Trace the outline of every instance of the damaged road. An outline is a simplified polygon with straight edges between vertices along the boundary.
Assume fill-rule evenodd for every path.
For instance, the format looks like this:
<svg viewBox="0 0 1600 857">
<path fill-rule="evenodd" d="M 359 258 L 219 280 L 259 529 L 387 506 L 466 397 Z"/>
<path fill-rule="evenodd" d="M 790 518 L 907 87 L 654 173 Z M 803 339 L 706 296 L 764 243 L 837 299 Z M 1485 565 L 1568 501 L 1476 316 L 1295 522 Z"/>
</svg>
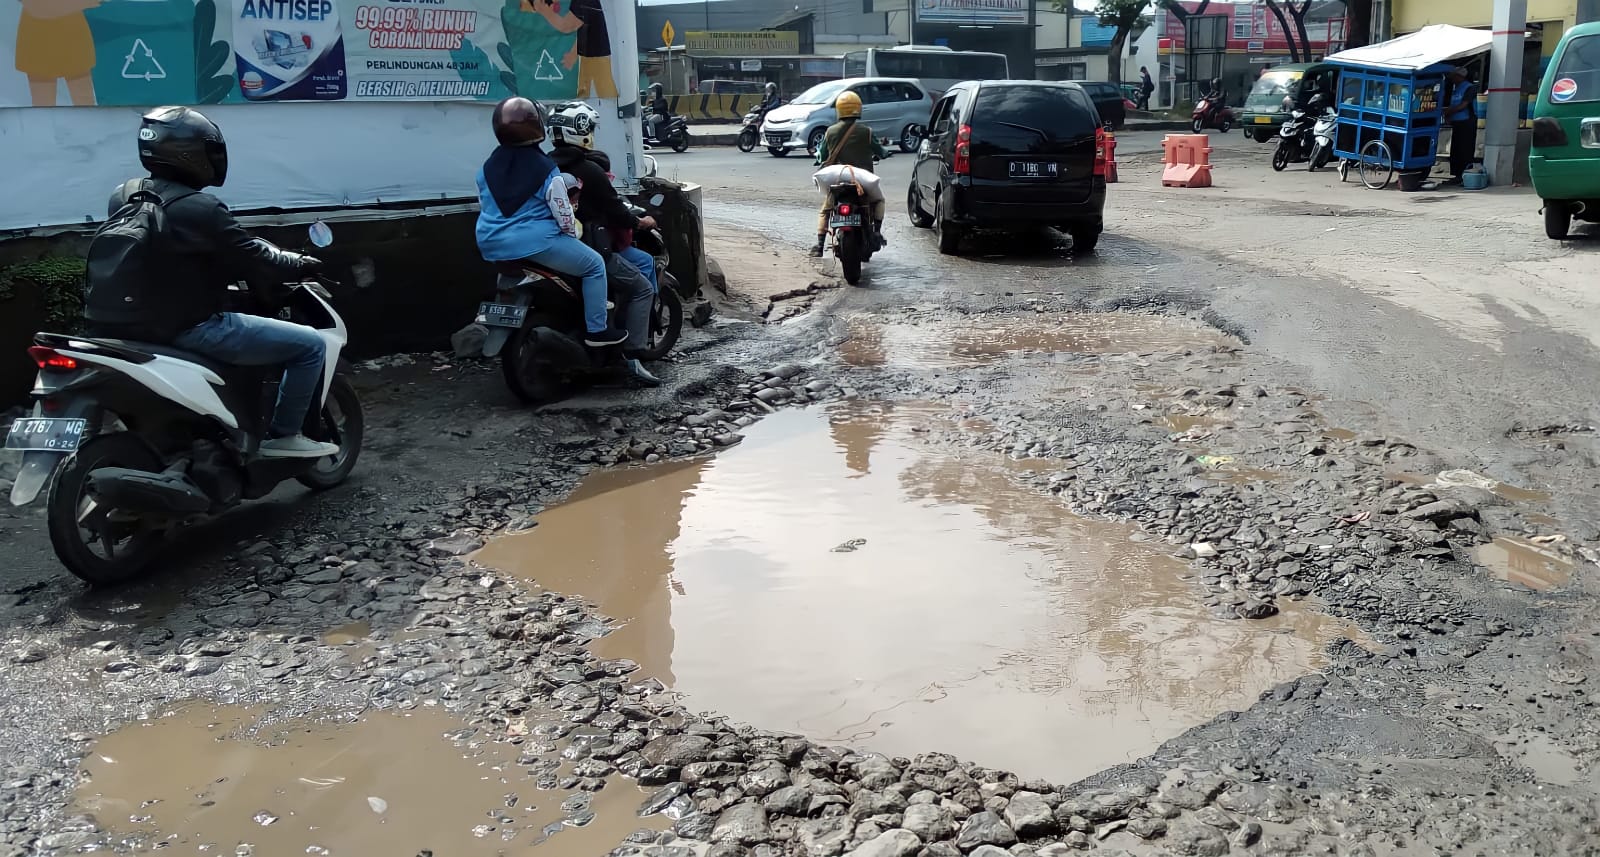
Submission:
<svg viewBox="0 0 1600 857">
<path fill-rule="evenodd" d="M 968 259 L 939 258 L 928 239 L 897 221 L 864 289 L 809 288 L 830 278 L 797 259 L 813 211 L 777 192 L 766 208 L 710 200 L 712 227 L 769 249 L 813 302 L 781 326 L 751 322 L 766 301 L 726 258 L 731 306 L 750 308 L 690 337 L 651 394 L 598 391 L 536 414 L 514 408 L 492 368 L 430 356 L 357 374 L 369 407 L 370 449 L 350 486 L 314 499 L 288 492 L 198 533 L 147 583 L 87 594 L 54 567 L 36 517 L 0 517 L 9 566 L 2 597 L 0 831 L 13 853 L 506 853 L 855 855 L 1586 854 L 1599 842 L 1600 734 L 1588 697 L 1596 652 L 1588 404 L 1568 395 L 1600 378 L 1591 348 L 1529 330 L 1493 348 L 1395 304 L 1377 311 L 1362 290 L 1243 262 L 1247 249 L 1186 247 L 1119 211 L 1096 257 L 1072 258 L 1050 237 L 998 259 L 980 238 Z M 1471 384 L 1463 367 L 1488 365 L 1518 386 Z M 1513 426 L 1502 403 L 1515 401 L 1539 417 Z"/>
</svg>

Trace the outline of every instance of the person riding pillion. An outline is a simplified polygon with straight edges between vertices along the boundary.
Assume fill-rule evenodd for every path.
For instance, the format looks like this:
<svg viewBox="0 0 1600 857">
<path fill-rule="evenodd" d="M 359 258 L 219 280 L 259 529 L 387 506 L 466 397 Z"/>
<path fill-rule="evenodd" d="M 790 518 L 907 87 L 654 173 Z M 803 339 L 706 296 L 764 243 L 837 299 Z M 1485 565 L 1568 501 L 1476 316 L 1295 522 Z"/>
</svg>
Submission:
<svg viewBox="0 0 1600 857">
<path fill-rule="evenodd" d="M 652 83 L 649 88 L 650 98 L 649 116 L 650 122 L 650 136 L 658 138 L 662 125 L 671 116 L 669 103 L 665 97 L 662 83 Z"/>
<path fill-rule="evenodd" d="M 595 132 L 600 121 L 599 111 L 582 101 L 560 103 L 551 108 L 549 122 L 553 141 L 552 158 L 563 173 L 574 177 L 578 183 L 578 213 L 585 241 L 605 259 L 609 283 L 619 305 L 619 316 L 628 334 L 625 350 L 632 352 L 648 348 L 647 336 L 655 289 L 655 259 L 632 245 L 617 250 L 617 237 L 628 231 L 656 226 L 652 217 L 636 217 L 611 183 L 609 157 L 595 149 Z M 631 353 L 626 364 L 636 380 L 646 384 L 660 384 Z"/>
<path fill-rule="evenodd" d="M 834 104 L 839 120 L 827 130 L 816 154 L 816 161 L 819 166 L 826 167 L 837 165 L 850 166 L 869 173 L 873 171 L 875 158 L 889 158 L 889 153 L 877 140 L 869 126 L 860 122 L 862 103 L 858 94 L 847 90 L 837 97 Z M 831 190 L 824 197 L 819 215 L 818 241 L 811 251 L 811 256 L 820 257 L 823 252 L 828 230 L 828 217 L 834 203 Z M 886 206 L 885 201 L 880 199 L 872 204 L 872 218 L 875 233 L 882 242 L 882 228 Z"/>
<path fill-rule="evenodd" d="M 608 319 L 606 266 L 600 254 L 577 238 L 577 220 L 557 163 L 538 146 L 547 136 L 537 106 L 525 97 L 511 97 L 499 102 L 492 115 L 492 125 L 498 144 L 477 174 L 480 207 L 475 236 L 482 256 L 489 262 L 515 262 L 527 260 L 557 272 L 580 277 L 585 327 L 585 344 L 596 348 L 626 342 L 628 332 L 611 326 Z"/>
<path fill-rule="evenodd" d="M 89 335 L 165 344 L 238 366 L 284 366 L 275 409 L 257 454 L 264 458 L 319 458 L 338 454 L 339 446 L 306 438 L 301 431 L 323 375 L 326 347 L 321 335 L 311 327 L 276 319 L 224 311 L 228 286 L 239 281 L 272 278 L 279 282 L 317 272 L 322 263 L 310 256 L 285 251 L 249 235 L 220 200 L 203 189 L 223 186 L 228 172 L 227 146 L 219 126 L 197 111 L 180 105 L 155 108 L 142 117 L 138 138 L 139 159 L 150 177 L 130 180 L 115 191 L 109 200 L 108 217 L 115 216 L 139 192 L 158 195 L 165 214 L 167 241 L 160 250 L 168 264 L 160 276 L 140 283 L 90 266 L 84 311 Z"/>
</svg>

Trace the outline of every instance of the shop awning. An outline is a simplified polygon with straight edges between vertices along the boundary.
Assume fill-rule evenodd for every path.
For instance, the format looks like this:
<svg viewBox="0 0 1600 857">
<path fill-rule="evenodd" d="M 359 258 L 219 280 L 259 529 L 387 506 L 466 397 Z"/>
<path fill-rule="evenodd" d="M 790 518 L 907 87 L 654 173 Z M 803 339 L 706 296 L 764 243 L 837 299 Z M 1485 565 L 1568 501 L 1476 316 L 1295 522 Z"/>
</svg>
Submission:
<svg viewBox="0 0 1600 857">
<path fill-rule="evenodd" d="M 1489 31 L 1440 24 L 1429 26 L 1410 34 L 1378 44 L 1343 51 L 1326 57 L 1327 62 L 1355 64 L 1383 69 L 1416 71 L 1489 51 L 1493 38 Z"/>
</svg>

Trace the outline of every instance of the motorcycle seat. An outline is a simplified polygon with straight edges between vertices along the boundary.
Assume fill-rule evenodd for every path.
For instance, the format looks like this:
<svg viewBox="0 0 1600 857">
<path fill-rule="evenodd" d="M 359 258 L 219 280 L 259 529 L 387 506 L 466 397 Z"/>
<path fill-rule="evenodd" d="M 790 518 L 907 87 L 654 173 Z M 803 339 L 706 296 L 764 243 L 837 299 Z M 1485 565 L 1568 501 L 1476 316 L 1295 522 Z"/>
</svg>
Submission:
<svg viewBox="0 0 1600 857">
<path fill-rule="evenodd" d="M 526 273 L 531 272 L 539 276 L 567 283 L 575 287 L 581 287 L 582 280 L 580 276 L 558 272 L 529 261 L 494 262 L 497 273 L 503 276 L 513 277 L 520 280 Z"/>
<path fill-rule="evenodd" d="M 276 371 L 276 367 L 246 367 L 225 362 L 209 356 L 168 345 L 130 340 L 97 338 L 81 340 L 115 351 L 172 358 L 199 365 L 228 380 L 263 374 L 268 371 Z"/>
</svg>

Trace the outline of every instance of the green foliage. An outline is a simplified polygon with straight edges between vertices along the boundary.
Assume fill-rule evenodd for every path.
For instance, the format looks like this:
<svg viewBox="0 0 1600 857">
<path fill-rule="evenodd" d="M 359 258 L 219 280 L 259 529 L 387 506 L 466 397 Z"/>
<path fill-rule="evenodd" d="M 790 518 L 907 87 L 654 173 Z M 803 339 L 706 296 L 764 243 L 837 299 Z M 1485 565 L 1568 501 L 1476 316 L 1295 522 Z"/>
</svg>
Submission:
<svg viewBox="0 0 1600 857">
<path fill-rule="evenodd" d="M 40 289 L 45 303 L 45 326 L 52 331 L 69 331 L 77 329 L 81 321 L 83 283 L 86 265 L 82 259 L 73 257 L 47 257 L 42 259 L 10 266 L 0 270 L 0 300 L 14 299 L 16 284 L 23 282 L 32 283 Z"/>
<path fill-rule="evenodd" d="M 1132 30 L 1150 25 L 1150 21 L 1144 13 L 1149 5 L 1149 0 L 1100 0 L 1095 11 L 1101 25 L 1127 30 Z"/>
<path fill-rule="evenodd" d="M 234 74 L 223 70 L 232 59 L 232 50 L 226 41 L 213 41 L 216 24 L 217 12 L 215 0 L 197 0 L 193 36 L 197 86 L 196 101 L 201 104 L 220 104 L 234 89 Z"/>
</svg>

